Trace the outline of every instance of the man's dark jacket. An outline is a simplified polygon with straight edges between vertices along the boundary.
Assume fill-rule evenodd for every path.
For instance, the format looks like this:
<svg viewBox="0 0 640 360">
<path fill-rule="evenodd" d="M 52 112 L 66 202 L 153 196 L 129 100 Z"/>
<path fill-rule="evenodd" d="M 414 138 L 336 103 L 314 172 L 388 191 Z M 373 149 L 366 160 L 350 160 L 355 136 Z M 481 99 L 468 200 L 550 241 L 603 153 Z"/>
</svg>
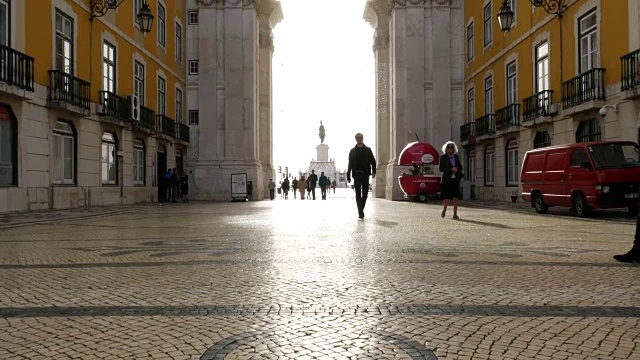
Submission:
<svg viewBox="0 0 640 360">
<path fill-rule="evenodd" d="M 453 178 L 460 180 L 463 176 L 463 172 L 462 174 L 463 168 L 459 156 L 456 154 L 454 155 L 456 164 L 456 168 L 458 169 L 457 173 L 454 175 L 452 171 L 453 167 L 449 155 L 445 154 L 440 156 L 439 169 L 443 174 L 442 179 L 442 183 L 448 183 Z"/>
<path fill-rule="evenodd" d="M 318 176 L 314 173 L 314 174 L 309 175 L 308 179 L 309 183 L 310 189 L 312 189 L 316 188 L 316 185 L 318 180 Z"/>
<path fill-rule="evenodd" d="M 352 149 L 350 150 L 349 157 L 349 161 L 348 165 L 347 176 L 350 176 L 353 170 L 353 175 L 357 172 L 366 174 L 367 176 L 372 174 L 375 175 L 376 173 L 376 162 L 375 158 L 371 149 L 365 145 L 358 147 L 357 145 Z"/>
</svg>

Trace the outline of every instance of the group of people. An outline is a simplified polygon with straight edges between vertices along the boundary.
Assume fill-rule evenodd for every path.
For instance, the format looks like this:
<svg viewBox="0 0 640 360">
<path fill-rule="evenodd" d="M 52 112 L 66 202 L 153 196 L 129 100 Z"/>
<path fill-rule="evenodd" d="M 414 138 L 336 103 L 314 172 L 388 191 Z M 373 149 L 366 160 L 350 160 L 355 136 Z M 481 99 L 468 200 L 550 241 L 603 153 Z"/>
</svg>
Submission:
<svg viewBox="0 0 640 360">
<path fill-rule="evenodd" d="M 162 183 L 165 189 L 166 199 L 167 202 L 172 201 L 170 202 L 176 203 L 180 199 L 184 202 L 188 202 L 188 176 L 183 176 L 181 177 L 176 167 L 172 169 L 168 169 L 164 176 Z"/>
<path fill-rule="evenodd" d="M 336 180 L 331 181 L 322 171 L 319 178 L 313 169 L 307 179 L 303 174 L 299 181 L 295 176 L 290 183 L 287 177 L 281 184 L 282 195 L 284 199 L 288 199 L 289 190 L 293 190 L 294 200 L 298 191 L 300 192 L 300 199 L 305 200 L 305 191 L 307 195 L 307 199 L 311 199 L 316 200 L 316 189 L 319 185 L 321 192 L 321 199 L 326 201 L 328 189 L 333 189 L 335 194 Z M 268 186 L 270 193 L 270 199 L 275 200 L 276 183 L 271 178 Z"/>
</svg>

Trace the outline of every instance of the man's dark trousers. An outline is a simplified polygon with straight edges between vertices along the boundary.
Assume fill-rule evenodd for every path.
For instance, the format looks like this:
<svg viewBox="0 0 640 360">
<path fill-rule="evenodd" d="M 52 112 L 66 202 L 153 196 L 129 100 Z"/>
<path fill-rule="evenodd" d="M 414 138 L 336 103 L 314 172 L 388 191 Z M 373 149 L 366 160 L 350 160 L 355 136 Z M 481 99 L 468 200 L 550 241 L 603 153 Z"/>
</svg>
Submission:
<svg viewBox="0 0 640 360">
<path fill-rule="evenodd" d="M 316 188 L 317 187 L 313 186 L 312 185 L 311 190 L 313 200 L 316 200 Z"/>
<path fill-rule="evenodd" d="M 368 195 L 369 183 L 369 175 L 363 172 L 357 171 L 353 171 L 355 190 L 356 200 L 358 208 L 359 215 L 362 215 L 365 207 Z"/>
<path fill-rule="evenodd" d="M 268 190 L 270 191 L 270 199 L 273 200 L 274 200 L 275 196 L 275 190 L 273 189 Z"/>
<path fill-rule="evenodd" d="M 321 186 L 321 193 L 322 199 L 326 199 L 327 192 L 327 188 L 325 186 Z"/>
<path fill-rule="evenodd" d="M 640 250 L 640 215 L 637 219 L 636 230 L 634 244 L 634 248 L 638 248 L 636 249 Z"/>
</svg>

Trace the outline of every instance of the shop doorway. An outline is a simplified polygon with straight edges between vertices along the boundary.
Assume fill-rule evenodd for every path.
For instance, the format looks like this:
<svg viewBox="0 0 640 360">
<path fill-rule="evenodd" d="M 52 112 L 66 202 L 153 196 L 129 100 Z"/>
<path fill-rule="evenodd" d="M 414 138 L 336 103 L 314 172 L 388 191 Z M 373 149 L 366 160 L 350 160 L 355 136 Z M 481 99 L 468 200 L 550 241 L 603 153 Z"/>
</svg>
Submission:
<svg viewBox="0 0 640 360">
<path fill-rule="evenodd" d="M 167 156 L 166 149 L 164 145 L 159 145 L 157 151 L 157 157 L 156 161 L 157 167 L 157 171 L 156 175 L 158 180 L 158 202 L 166 201 L 167 197 L 167 188 L 168 184 L 165 178 L 165 174 L 167 171 Z"/>
<path fill-rule="evenodd" d="M 183 157 L 182 152 L 180 149 L 176 149 L 176 166 L 179 176 L 183 176 L 184 175 L 183 162 Z"/>
</svg>

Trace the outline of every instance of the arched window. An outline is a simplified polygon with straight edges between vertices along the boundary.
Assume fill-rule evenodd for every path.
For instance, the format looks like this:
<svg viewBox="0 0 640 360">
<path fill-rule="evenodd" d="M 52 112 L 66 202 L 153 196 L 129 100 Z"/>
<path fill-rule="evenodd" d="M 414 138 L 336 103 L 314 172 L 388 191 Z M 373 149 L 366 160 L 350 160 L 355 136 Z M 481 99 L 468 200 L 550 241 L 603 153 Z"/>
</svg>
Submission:
<svg viewBox="0 0 640 360">
<path fill-rule="evenodd" d="M 507 165 L 506 169 L 507 173 L 506 175 L 507 179 L 507 186 L 518 186 L 519 180 L 518 152 L 518 143 L 516 139 L 508 141 L 506 151 L 506 157 Z"/>
<path fill-rule="evenodd" d="M 493 145 L 488 145 L 485 149 L 484 168 L 485 166 L 485 185 L 489 186 L 493 186 L 495 183 L 495 151 Z"/>
<path fill-rule="evenodd" d="M 18 147 L 17 140 L 17 120 L 9 105 L 0 105 L 0 186 L 17 186 L 18 182 L 18 158 L 17 151 Z"/>
<path fill-rule="evenodd" d="M 102 136 L 102 154 L 101 158 L 102 178 L 102 184 L 111 185 L 117 184 L 117 165 L 116 161 L 117 157 L 117 141 L 115 135 L 111 133 L 105 132 Z"/>
<path fill-rule="evenodd" d="M 601 128 L 596 118 L 592 119 L 581 121 L 578 127 L 576 134 L 576 142 L 578 143 L 583 142 L 600 141 L 601 137 Z"/>
<path fill-rule="evenodd" d="M 535 136 L 534 139 L 534 148 L 540 148 L 547 147 L 551 145 L 551 140 L 548 132 L 546 131 L 538 131 Z"/>
<path fill-rule="evenodd" d="M 76 176 L 76 133 L 72 125 L 66 122 L 58 121 L 53 129 L 52 144 L 53 145 L 52 156 L 53 161 L 51 175 L 54 184 L 75 184 Z"/>
<path fill-rule="evenodd" d="M 133 146 L 133 179 L 134 185 L 144 185 L 145 183 L 146 167 L 145 166 L 145 149 L 144 142 L 139 139 L 135 139 Z"/>
</svg>

